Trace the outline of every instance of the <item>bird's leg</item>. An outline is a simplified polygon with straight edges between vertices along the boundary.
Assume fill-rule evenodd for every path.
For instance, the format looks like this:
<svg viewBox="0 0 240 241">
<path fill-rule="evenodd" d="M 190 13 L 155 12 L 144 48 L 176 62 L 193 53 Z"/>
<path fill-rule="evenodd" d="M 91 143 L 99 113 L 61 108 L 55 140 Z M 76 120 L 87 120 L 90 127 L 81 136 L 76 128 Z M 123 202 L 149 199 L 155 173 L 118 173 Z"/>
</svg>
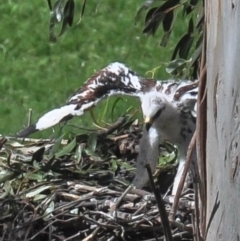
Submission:
<svg viewBox="0 0 240 241">
<path fill-rule="evenodd" d="M 177 192 L 180 181 L 182 177 L 185 166 L 185 158 L 180 158 L 180 159 L 177 172 L 174 180 L 172 192 L 172 195 L 175 196 Z M 194 174 L 192 172 L 193 166 L 194 165 L 190 164 L 190 168 L 187 173 L 186 178 L 184 182 L 183 190 L 182 191 L 186 190 L 191 184 L 193 181 L 193 176 Z"/>
<path fill-rule="evenodd" d="M 172 195 L 174 195 L 175 197 L 180 181 L 180 180 L 182 176 L 184 168 L 185 160 L 186 159 L 181 158 L 180 159 L 176 175 L 174 179 L 173 187 L 172 191 Z"/>
<path fill-rule="evenodd" d="M 149 163 L 151 167 L 152 172 L 154 172 L 156 167 L 159 155 L 159 150 L 160 138 L 155 128 L 151 127 L 149 131 L 148 131 L 144 128 L 143 134 L 142 138 L 140 142 L 140 151 L 137 159 L 136 170 L 136 174 L 133 183 L 136 187 L 137 188 L 141 188 L 147 183 L 149 179 L 148 174 L 146 167 L 146 164 Z"/>
</svg>

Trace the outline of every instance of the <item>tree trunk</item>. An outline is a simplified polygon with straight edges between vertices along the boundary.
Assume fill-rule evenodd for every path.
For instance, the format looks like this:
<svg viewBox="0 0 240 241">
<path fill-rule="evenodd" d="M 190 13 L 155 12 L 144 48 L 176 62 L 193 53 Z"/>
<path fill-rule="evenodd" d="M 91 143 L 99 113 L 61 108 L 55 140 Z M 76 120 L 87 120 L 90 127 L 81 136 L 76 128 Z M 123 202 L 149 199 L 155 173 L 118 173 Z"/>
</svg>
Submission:
<svg viewBox="0 0 240 241">
<path fill-rule="evenodd" d="M 206 55 L 207 61 L 207 132 L 206 155 L 207 179 L 207 221 L 206 240 L 211 241 L 240 241 L 240 169 L 239 165 L 240 161 L 240 65 L 240 2 L 235 0 L 206 0 L 207 41 L 207 51 Z"/>
</svg>

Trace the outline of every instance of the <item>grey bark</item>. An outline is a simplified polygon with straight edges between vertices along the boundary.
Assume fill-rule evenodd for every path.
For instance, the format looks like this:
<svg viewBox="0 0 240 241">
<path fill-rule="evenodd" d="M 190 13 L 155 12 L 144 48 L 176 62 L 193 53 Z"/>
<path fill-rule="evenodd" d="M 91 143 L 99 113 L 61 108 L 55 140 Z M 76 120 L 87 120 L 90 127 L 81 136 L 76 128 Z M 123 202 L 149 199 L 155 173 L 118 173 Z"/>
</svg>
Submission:
<svg viewBox="0 0 240 241">
<path fill-rule="evenodd" d="M 206 156 L 207 178 L 207 241 L 227 241 L 240 240 L 240 169 L 239 165 L 240 161 L 240 62 L 240 2 L 236 0 L 211 0 L 205 1 L 206 5 L 207 29 L 207 120 L 207 135 Z"/>
</svg>

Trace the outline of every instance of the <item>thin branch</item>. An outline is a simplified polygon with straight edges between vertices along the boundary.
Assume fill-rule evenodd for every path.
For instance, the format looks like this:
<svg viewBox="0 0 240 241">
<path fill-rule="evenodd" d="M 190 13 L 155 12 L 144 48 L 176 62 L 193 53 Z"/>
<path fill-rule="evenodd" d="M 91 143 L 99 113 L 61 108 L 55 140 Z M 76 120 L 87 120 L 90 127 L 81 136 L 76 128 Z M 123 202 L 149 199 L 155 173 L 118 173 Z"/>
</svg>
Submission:
<svg viewBox="0 0 240 241">
<path fill-rule="evenodd" d="M 186 177 L 191 163 L 191 158 L 193 151 L 194 148 L 196 144 L 196 130 L 190 142 L 187 153 L 186 161 L 182 175 L 180 181 L 174 201 L 169 217 L 170 220 L 174 220 L 174 219 L 176 212 L 179 201 Z"/>
<path fill-rule="evenodd" d="M 151 185 L 153 191 L 157 202 L 159 213 L 162 221 L 163 231 L 166 238 L 166 241 L 171 241 L 173 240 L 170 226 L 167 213 L 165 209 L 165 206 L 161 196 L 160 190 L 158 185 L 156 188 L 155 186 L 151 170 L 151 167 L 149 163 L 147 163 L 146 166 L 148 173 L 149 178 Z"/>
</svg>

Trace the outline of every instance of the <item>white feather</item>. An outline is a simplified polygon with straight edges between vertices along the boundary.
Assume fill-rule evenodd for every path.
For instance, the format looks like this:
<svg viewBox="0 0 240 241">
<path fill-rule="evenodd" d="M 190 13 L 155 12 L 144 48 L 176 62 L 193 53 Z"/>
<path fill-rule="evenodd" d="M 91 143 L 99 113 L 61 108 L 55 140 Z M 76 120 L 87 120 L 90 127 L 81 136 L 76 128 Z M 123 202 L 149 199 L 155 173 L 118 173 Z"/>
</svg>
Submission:
<svg viewBox="0 0 240 241">
<path fill-rule="evenodd" d="M 74 104 L 70 105 L 67 105 L 57 109 L 55 109 L 45 114 L 40 118 L 36 124 L 36 129 L 41 130 L 43 130 L 51 127 L 57 124 L 65 117 L 69 115 L 82 115 L 83 113 L 82 111 L 78 110 L 77 112 L 75 111 L 76 105 Z"/>
<path fill-rule="evenodd" d="M 148 132 L 149 137 L 149 141 L 152 148 L 158 148 L 158 143 L 157 145 L 155 144 L 159 142 L 160 137 L 158 131 L 157 132 L 156 128 L 152 127 L 149 129 L 149 134 Z"/>
</svg>

